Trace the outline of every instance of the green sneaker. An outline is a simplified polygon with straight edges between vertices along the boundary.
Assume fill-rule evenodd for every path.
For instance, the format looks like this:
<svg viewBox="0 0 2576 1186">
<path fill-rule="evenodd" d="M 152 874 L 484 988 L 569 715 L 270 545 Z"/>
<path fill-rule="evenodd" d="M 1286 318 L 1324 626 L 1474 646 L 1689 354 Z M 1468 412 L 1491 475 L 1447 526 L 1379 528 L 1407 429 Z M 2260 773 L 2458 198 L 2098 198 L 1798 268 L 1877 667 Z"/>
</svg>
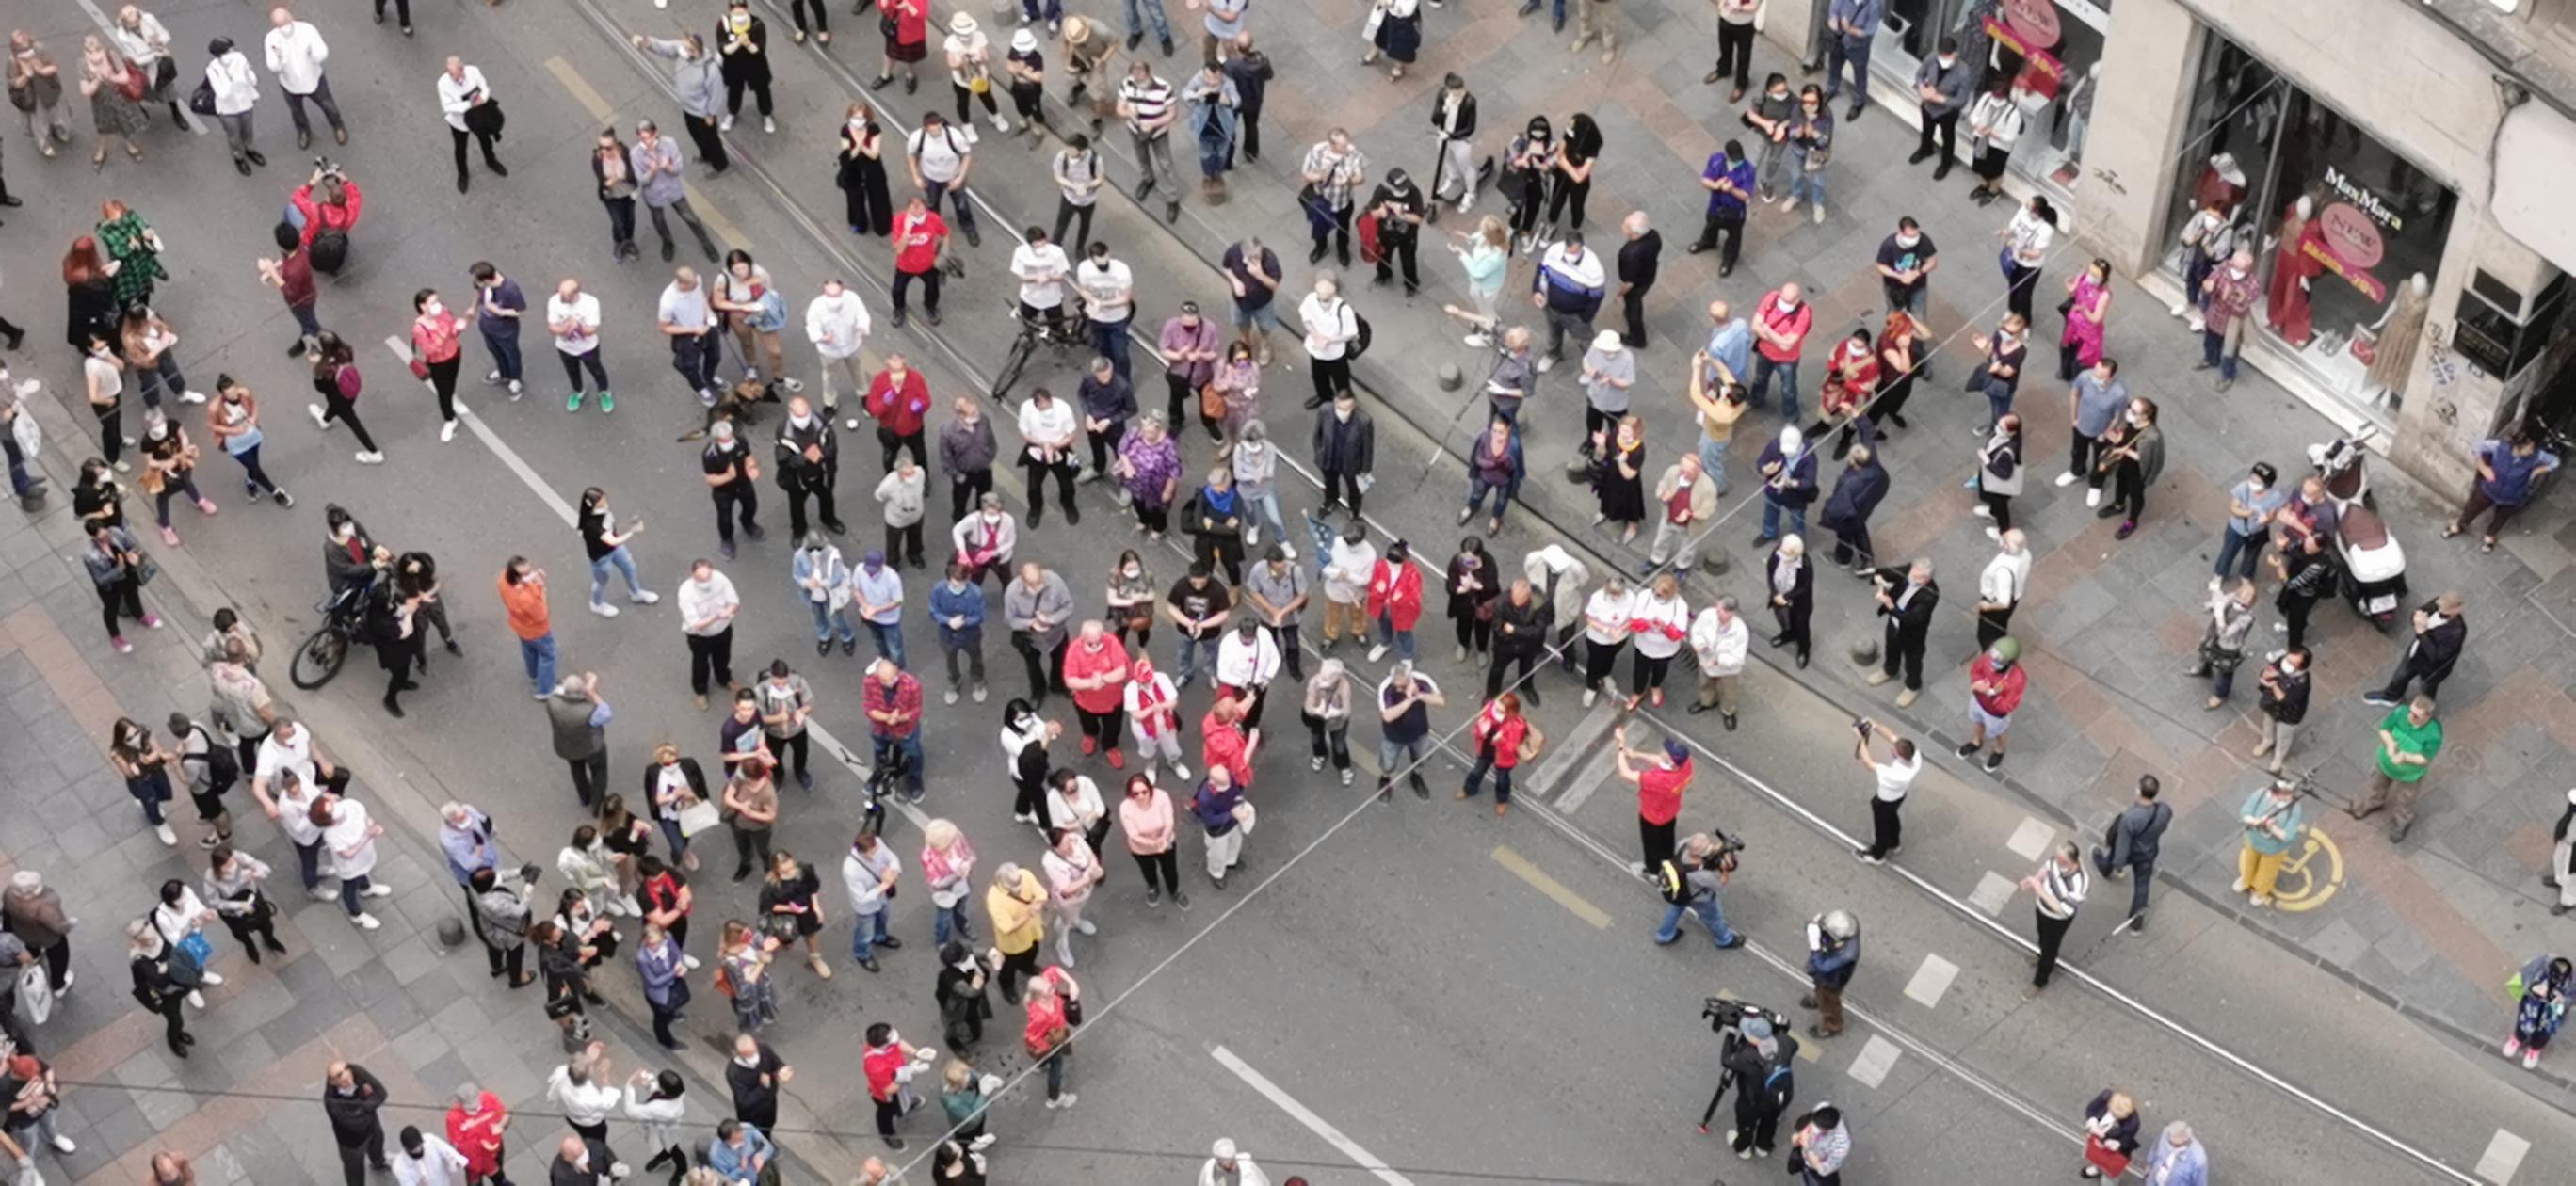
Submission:
<svg viewBox="0 0 2576 1186">
<path fill-rule="evenodd" d="M 614 402 L 612 394 L 604 388 L 600 394 L 599 406 L 602 413 L 613 413 L 614 407 Z"/>
<path fill-rule="evenodd" d="M 584 395 L 582 391 L 576 390 L 569 395 L 566 402 L 566 409 L 568 413 L 577 412 L 583 403 Z"/>
</svg>

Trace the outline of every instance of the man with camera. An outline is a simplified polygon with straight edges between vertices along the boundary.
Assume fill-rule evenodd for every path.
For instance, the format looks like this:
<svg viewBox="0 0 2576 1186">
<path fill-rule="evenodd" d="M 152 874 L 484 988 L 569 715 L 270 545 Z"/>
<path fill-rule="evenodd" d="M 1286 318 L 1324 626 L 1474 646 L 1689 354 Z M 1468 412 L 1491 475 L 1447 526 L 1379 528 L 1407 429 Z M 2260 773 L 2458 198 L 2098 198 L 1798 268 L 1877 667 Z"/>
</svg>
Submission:
<svg viewBox="0 0 2576 1186">
<path fill-rule="evenodd" d="M 1743 945 L 1743 937 L 1729 929 L 1722 911 L 1721 891 L 1740 845 L 1721 835 L 1702 833 L 1687 838 L 1679 855 L 1650 872 L 1657 877 L 1668 907 L 1653 939 L 1659 945 L 1670 945 L 1678 940 L 1680 920 L 1686 911 L 1698 915 L 1719 950 L 1730 950 Z"/>
<path fill-rule="evenodd" d="M 1866 677 L 1869 686 L 1882 685 L 1896 678 L 1902 668 L 1906 683 L 1895 702 L 1898 708 L 1910 707 L 1919 696 L 1923 660 L 1930 626 L 1940 596 L 1930 558 L 1919 558 L 1903 569 L 1888 566 L 1871 573 L 1878 613 L 1885 620 L 1882 668 Z"/>
<path fill-rule="evenodd" d="M 1856 919 L 1847 911 L 1838 909 L 1814 917 L 1806 929 L 1809 951 L 1806 965 L 1811 979 L 1811 991 L 1799 1004 L 1817 1010 L 1819 1020 L 1806 1031 L 1812 1036 L 1821 1039 L 1837 1036 L 1844 1029 L 1842 994 L 1856 971 L 1861 948 Z"/>
<path fill-rule="evenodd" d="M 1864 864 L 1877 865 L 1901 848 L 1901 807 L 1923 764 L 1915 742 L 1891 733 L 1878 723 L 1866 717 L 1854 721 L 1856 734 L 1855 757 L 1874 772 L 1875 787 L 1871 798 L 1872 840 L 1868 848 L 1855 850 L 1855 857 Z M 1890 758 L 1882 763 L 1875 756 L 1872 738 L 1884 735 L 1890 744 Z"/>
</svg>

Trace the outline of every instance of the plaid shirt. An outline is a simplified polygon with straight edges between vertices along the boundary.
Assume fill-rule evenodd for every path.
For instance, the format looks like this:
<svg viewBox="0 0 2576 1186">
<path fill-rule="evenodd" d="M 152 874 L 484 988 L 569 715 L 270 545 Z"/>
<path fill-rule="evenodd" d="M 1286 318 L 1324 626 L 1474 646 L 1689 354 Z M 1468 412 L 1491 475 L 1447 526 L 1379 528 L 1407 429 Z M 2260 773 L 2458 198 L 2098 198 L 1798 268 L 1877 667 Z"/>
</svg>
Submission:
<svg viewBox="0 0 2576 1186">
<path fill-rule="evenodd" d="M 1338 211 L 1353 207 L 1353 187 L 1364 174 L 1367 162 L 1363 153 L 1355 146 L 1345 153 L 1335 153 L 1329 140 L 1311 146 L 1303 164 L 1303 172 L 1309 175 L 1321 173 L 1326 176 L 1315 186 L 1323 201 L 1331 210 Z"/>
<path fill-rule="evenodd" d="M 868 714 L 873 737 L 898 739 L 916 734 L 919 730 L 923 707 L 922 687 L 918 678 L 908 672 L 900 673 L 895 684 L 890 689 L 880 679 L 868 678 L 863 681 L 863 710 Z M 899 728 L 889 726 L 874 715 L 883 712 L 898 713 L 905 723 Z"/>
</svg>

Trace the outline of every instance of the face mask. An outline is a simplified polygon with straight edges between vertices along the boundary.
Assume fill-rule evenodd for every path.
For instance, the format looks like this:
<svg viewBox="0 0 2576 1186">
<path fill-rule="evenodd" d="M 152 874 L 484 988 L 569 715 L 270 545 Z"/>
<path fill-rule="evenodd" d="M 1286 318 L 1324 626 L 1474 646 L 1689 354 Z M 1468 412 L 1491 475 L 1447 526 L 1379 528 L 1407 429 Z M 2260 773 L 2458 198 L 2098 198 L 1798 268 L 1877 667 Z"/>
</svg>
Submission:
<svg viewBox="0 0 2576 1186">
<path fill-rule="evenodd" d="M 988 512 L 983 517 L 984 521 L 988 524 L 998 525 L 1002 518 L 1001 512 Z"/>
<path fill-rule="evenodd" d="M 2143 427 L 2147 422 L 2145 417 L 2133 412 L 2126 417 L 2127 422 L 2134 427 Z"/>
<path fill-rule="evenodd" d="M 747 32 L 750 26 L 751 18 L 748 13 L 737 13 L 728 15 L 728 26 L 738 33 Z"/>
<path fill-rule="evenodd" d="M 1337 421 L 1348 422 L 1353 414 L 1352 410 L 1336 407 L 1334 413 Z"/>
<path fill-rule="evenodd" d="M 809 415 L 792 415 L 791 422 L 799 429 L 811 428 L 814 419 Z"/>
<path fill-rule="evenodd" d="M 1919 234 L 1900 234 L 1896 236 L 1896 243 L 1903 248 L 1910 249 L 1920 244 L 1921 238 Z"/>
<path fill-rule="evenodd" d="M 2267 491 L 2267 485 L 2258 479 L 2249 481 L 2249 489 L 2251 493 L 2259 497 Z"/>
<path fill-rule="evenodd" d="M 424 312 L 431 316 L 436 316 L 443 312 L 443 302 L 433 298 L 424 306 Z"/>
<path fill-rule="evenodd" d="M 1141 577 L 1143 571 L 1140 566 L 1135 566 L 1131 565 L 1126 567 L 1123 571 L 1123 575 L 1131 579 L 1136 579 Z"/>
<path fill-rule="evenodd" d="M 739 1065 L 747 1068 L 757 1066 L 759 1061 L 757 1055 L 749 1056 L 737 1056 L 734 1061 Z"/>
<path fill-rule="evenodd" d="M 1784 311 L 1794 310 L 1800 302 L 1798 298 L 1783 295 L 1778 301 L 1776 307 Z"/>
<path fill-rule="evenodd" d="M 1938 59 L 1940 67 L 1944 70 L 1951 69 L 1957 65 L 1958 59 L 1954 56 L 1943 56 Z"/>
</svg>

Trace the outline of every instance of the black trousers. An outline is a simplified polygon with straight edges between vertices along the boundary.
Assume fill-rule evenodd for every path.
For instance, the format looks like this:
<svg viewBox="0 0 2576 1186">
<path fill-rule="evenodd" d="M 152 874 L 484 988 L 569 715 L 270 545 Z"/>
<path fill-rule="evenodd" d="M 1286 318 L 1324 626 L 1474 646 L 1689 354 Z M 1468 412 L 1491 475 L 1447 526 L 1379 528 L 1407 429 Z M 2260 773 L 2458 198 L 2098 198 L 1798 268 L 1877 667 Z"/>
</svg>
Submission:
<svg viewBox="0 0 2576 1186">
<path fill-rule="evenodd" d="M 1937 152 L 1937 161 L 1946 167 L 1955 156 L 1956 129 L 1962 113 L 1954 109 L 1946 114 L 1933 115 L 1927 109 L 1922 112 L 1921 129 L 1917 152 Z M 1938 138 L 1937 149 L 1935 144 L 1936 134 Z"/>
<path fill-rule="evenodd" d="M 1622 294 L 1621 301 L 1624 322 L 1623 339 L 1627 347 L 1634 349 L 1643 349 L 1649 343 L 1643 313 L 1644 301 L 1651 285 L 1643 287 L 1633 287 Z"/>
<path fill-rule="evenodd" d="M 524 974 L 524 962 L 527 948 L 525 942 L 506 950 L 486 944 L 488 969 L 496 976 L 506 976 L 509 982 L 516 983 Z"/>
<path fill-rule="evenodd" d="M 1651 874 L 1664 863 L 1673 859 L 1677 850 L 1676 833 L 1678 820 L 1670 820 L 1660 823 L 1651 822 L 1640 816 L 1639 829 L 1644 868 Z"/>
<path fill-rule="evenodd" d="M 1344 206 L 1330 212 L 1330 222 L 1320 229 L 1313 229 L 1314 254 L 1319 257 L 1328 245 L 1332 247 L 1341 266 L 1348 267 L 1351 259 L 1350 233 L 1356 207 Z M 1311 218 L 1307 221 L 1310 229 L 1314 228 L 1314 222 Z"/>
<path fill-rule="evenodd" d="M 1032 702 L 1042 701 L 1050 691 L 1059 694 L 1067 693 L 1062 677 L 1064 657 L 1069 645 L 1069 637 L 1060 637 L 1042 654 L 1029 631 L 1013 631 L 1012 643 L 1023 659 L 1030 689 L 1029 698 Z"/>
<path fill-rule="evenodd" d="M 1872 842 L 1868 851 L 1873 858 L 1883 858 L 1901 846 L 1901 801 L 1891 802 L 1873 795 L 1870 801 L 1873 830 Z"/>
<path fill-rule="evenodd" d="M 1351 389 L 1351 371 L 1347 356 L 1330 359 L 1310 358 L 1310 374 L 1314 394 L 1307 407 L 1318 407 L 1330 402 L 1340 393 Z"/>
<path fill-rule="evenodd" d="M 1238 110 L 1239 140 L 1243 160 L 1257 162 L 1260 156 L 1260 119 L 1262 103 L 1243 104 Z M 1233 150 L 1229 148 L 1229 168 L 1233 163 Z"/>
<path fill-rule="evenodd" d="M 336 1132 L 337 1150 L 347 1186 L 365 1186 L 368 1167 L 390 1168 L 384 1153 L 384 1134 L 380 1122 L 371 1122 L 369 1130 L 358 1144 L 345 1143 Z"/>
<path fill-rule="evenodd" d="M 1392 280 L 1395 266 L 1400 265 L 1405 292 L 1409 296 L 1414 295 L 1419 287 L 1417 268 L 1418 235 L 1382 235 L 1380 240 L 1382 252 L 1376 267 L 1376 279 L 1380 284 Z"/>
<path fill-rule="evenodd" d="M 924 308 L 929 314 L 936 315 L 939 309 L 940 288 L 942 277 L 938 269 L 934 268 L 928 272 L 916 273 L 897 270 L 892 288 L 892 303 L 896 314 L 903 314 L 906 309 L 906 297 L 911 284 L 917 280 L 924 286 Z"/>
<path fill-rule="evenodd" d="M 2143 518 L 2146 488 L 2141 467 L 2133 461 L 2122 461 L 2115 468 L 2113 474 L 2114 506 L 2125 508 L 2124 520 L 2133 524 Z"/>
<path fill-rule="evenodd" d="M 481 132 L 471 132 L 451 127 L 454 161 L 457 176 L 461 182 L 467 177 L 467 146 L 469 137 L 477 144 L 486 166 L 496 173 L 504 172 L 504 168 L 499 161 L 493 147 L 495 137 Z"/>
<path fill-rule="evenodd" d="M 2286 629 L 2286 646 L 2291 649 L 2303 648 L 2308 619 L 2317 602 L 2317 598 L 2295 596 L 2285 593 L 2276 599 L 2276 606 L 2281 612 Z"/>
<path fill-rule="evenodd" d="M 2015 608 L 2009 606 L 1999 610 L 1980 610 L 1977 615 L 1977 636 L 1979 649 L 1984 650 L 2009 633 L 2009 624 Z"/>
<path fill-rule="evenodd" d="M 734 631 L 728 627 L 712 635 L 686 634 L 690 658 L 690 681 L 694 693 L 702 696 L 708 693 L 711 675 L 714 683 L 729 685 L 735 681 L 730 666 Z"/>
<path fill-rule="evenodd" d="M 712 489 L 712 495 L 720 540 L 728 544 L 733 543 L 736 517 L 745 533 L 756 533 L 760 530 L 755 520 L 758 507 L 757 484 L 747 479 Z"/>
<path fill-rule="evenodd" d="M 2420 662 L 2411 656 L 2401 661 L 2380 693 L 2385 698 L 2394 700 L 2405 699 L 2410 683 L 2420 682 L 2421 693 L 2428 698 L 2438 698 L 2439 688 L 2451 672 L 2451 668 Z"/>
<path fill-rule="evenodd" d="M 801 543 L 808 531 L 807 502 L 811 499 L 819 500 L 820 521 L 830 527 L 839 527 L 840 521 L 836 507 L 835 491 L 837 479 L 836 466 L 829 466 L 819 480 L 800 480 L 786 486 L 785 492 L 789 502 L 790 537 Z"/>
<path fill-rule="evenodd" d="M 990 467 L 952 474 L 951 494 L 952 510 L 951 522 L 964 519 L 972 508 L 978 505 L 982 496 L 993 491 L 993 476 Z"/>
<path fill-rule="evenodd" d="M 1885 631 L 1884 657 L 1882 670 L 1890 679 L 1899 676 L 1901 666 L 1906 689 L 1920 691 L 1925 642 L 1919 639 L 1909 644 L 1903 643 L 1892 623 Z"/>
<path fill-rule="evenodd" d="M 406 30 L 411 29 L 411 18 L 409 0 L 393 0 L 397 13 L 398 26 Z M 374 0 L 374 15 L 380 20 L 385 14 L 386 0 Z"/>
<path fill-rule="evenodd" d="M 758 112 L 765 118 L 772 114 L 773 108 L 771 84 L 768 79 L 738 79 L 726 79 L 727 110 L 729 114 L 738 115 L 741 109 L 744 91 L 747 87 L 754 95 Z"/>
<path fill-rule="evenodd" d="M 684 125 L 700 160 L 719 174 L 730 167 L 730 158 L 719 130 L 717 118 L 684 115 Z"/>
<path fill-rule="evenodd" d="M 2065 935 L 2072 925 L 2073 915 L 2063 919 L 2053 919 L 2034 908 L 2038 956 L 2032 983 L 2039 987 L 2046 987 L 2058 962 L 2060 948 Z"/>
<path fill-rule="evenodd" d="M 1078 205 L 1060 196 L 1051 239 L 1073 257 L 1080 258 L 1089 240 L 1094 210 L 1094 205 Z M 1075 238 L 1066 239 L 1068 227 L 1075 228 Z"/>
<path fill-rule="evenodd" d="M 1742 211 L 1711 212 L 1705 216 L 1702 230 L 1694 246 L 1701 250 L 1716 249 L 1720 252 L 1719 264 L 1722 270 L 1731 270 L 1738 260 L 1745 217 Z"/>
<path fill-rule="evenodd" d="M 1323 497 L 1321 509 L 1328 511 L 1337 500 L 1345 503 L 1355 517 L 1361 514 L 1364 495 L 1358 481 L 1359 475 L 1327 470 L 1322 473 Z"/>
<path fill-rule="evenodd" d="M 893 563 L 900 557 L 917 568 L 926 567 L 924 548 L 924 532 L 921 523 L 917 521 L 900 527 L 892 524 L 885 525 L 883 550 L 889 563 Z"/>
<path fill-rule="evenodd" d="M 1766 1154 L 1773 1150 L 1783 1108 L 1768 1106 L 1758 1085 L 1739 1083 L 1735 1112 L 1735 1126 L 1732 1147 L 1740 1153 L 1751 1148 Z"/>
<path fill-rule="evenodd" d="M 926 449 L 926 431 L 918 431 L 908 434 L 901 434 L 890 428 L 881 426 L 876 429 L 876 437 L 880 445 L 882 469 L 892 470 L 899 454 L 909 452 L 918 465 L 926 469 L 931 464 Z"/>
<path fill-rule="evenodd" d="M 586 757 L 566 760 L 579 801 L 583 807 L 591 807 L 599 796 L 607 795 L 607 751 L 603 748 L 600 752 Z"/>
<path fill-rule="evenodd" d="M 1500 694 L 1506 684 L 1506 669 L 1517 664 L 1519 672 L 1517 684 L 1524 700 L 1536 703 L 1535 687 L 1530 678 L 1543 652 L 1535 641 L 1526 643 L 1503 643 L 1498 641 L 1493 649 L 1493 660 L 1487 674 L 1485 695 L 1489 700 Z"/>
<path fill-rule="evenodd" d="M 1713 71 L 1720 75 L 1732 75 L 1734 89 L 1739 92 L 1749 89 L 1750 70 L 1756 33 L 1754 25 L 1749 22 L 1739 24 L 1719 22 L 1719 52 Z"/>
<path fill-rule="evenodd" d="M 1045 511 L 1044 480 L 1050 473 L 1054 477 L 1060 506 L 1070 522 L 1079 522 L 1079 509 L 1075 499 L 1074 476 L 1077 468 L 1072 458 L 1065 457 L 1050 465 L 1026 459 L 1023 465 L 1026 475 L 1026 493 L 1030 505 L 1027 524 L 1033 528 L 1041 523 Z"/>
</svg>

